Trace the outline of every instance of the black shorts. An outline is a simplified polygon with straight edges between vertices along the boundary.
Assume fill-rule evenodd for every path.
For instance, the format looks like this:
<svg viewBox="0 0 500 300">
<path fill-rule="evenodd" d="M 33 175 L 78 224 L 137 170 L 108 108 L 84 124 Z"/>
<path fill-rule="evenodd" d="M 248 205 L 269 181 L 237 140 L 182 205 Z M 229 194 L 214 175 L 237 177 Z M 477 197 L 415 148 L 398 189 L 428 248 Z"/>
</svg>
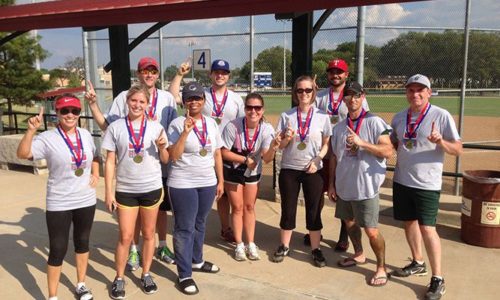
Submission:
<svg viewBox="0 0 500 300">
<path fill-rule="evenodd" d="M 163 198 L 159 208 L 161 212 L 162 211 L 171 211 L 171 205 L 169 196 L 168 192 L 164 192 L 163 194 Z M 162 177 L 163 189 L 164 191 L 168 191 L 167 182 L 167 177 Z"/>
<path fill-rule="evenodd" d="M 223 169 L 224 181 L 225 183 L 236 184 L 243 184 L 241 185 L 250 184 L 258 184 L 260 180 L 262 174 L 258 174 L 253 176 L 248 177 L 244 176 L 245 170 L 229 168 L 225 167 Z"/>
<path fill-rule="evenodd" d="M 162 198 L 163 190 L 162 188 L 144 193 L 133 193 L 121 192 L 115 191 L 115 197 L 119 207 L 122 208 L 134 208 L 138 207 L 147 208 L 153 208 L 159 205 L 159 200 Z"/>
</svg>

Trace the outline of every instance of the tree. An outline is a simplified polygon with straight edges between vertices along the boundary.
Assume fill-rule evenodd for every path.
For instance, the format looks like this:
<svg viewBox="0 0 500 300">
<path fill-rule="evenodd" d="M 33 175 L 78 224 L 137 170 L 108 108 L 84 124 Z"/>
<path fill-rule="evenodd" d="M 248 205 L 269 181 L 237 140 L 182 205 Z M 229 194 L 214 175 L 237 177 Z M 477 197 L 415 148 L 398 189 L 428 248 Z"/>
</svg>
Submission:
<svg viewBox="0 0 500 300">
<path fill-rule="evenodd" d="M 279 46 L 277 46 L 270 48 L 266 49 L 259 53 L 254 61 L 254 72 L 272 72 L 273 86 L 277 87 L 281 87 L 283 82 L 283 53 L 284 55 L 283 47 Z M 286 82 L 289 87 L 291 83 L 291 69 L 290 65 L 291 61 L 291 51 L 287 49 L 285 50 L 286 68 Z M 239 80 L 242 80 L 250 82 L 250 62 L 246 62 L 239 71 Z"/>
<path fill-rule="evenodd" d="M 56 68 L 49 71 L 51 85 L 54 86 L 61 87 L 65 86 L 66 81 L 69 80 L 69 73 L 67 70 L 60 68 Z"/>
<path fill-rule="evenodd" d="M 63 66 L 63 69 L 66 70 L 67 74 L 67 78 L 69 81 L 68 86 L 71 87 L 78 87 L 82 85 L 82 82 L 85 78 L 85 68 L 84 61 L 83 57 L 69 57 L 66 61 Z"/>
<path fill-rule="evenodd" d="M 164 79 L 168 81 L 173 79 L 177 72 L 178 67 L 174 64 L 167 67 L 164 72 Z"/>
<path fill-rule="evenodd" d="M 28 34 L 24 34 L 0 46 L 0 99 L 7 99 L 8 113 L 12 114 L 12 104 L 31 105 L 31 101 L 39 94 L 45 91 L 49 88 L 49 82 L 42 81 L 42 73 L 34 68 L 36 57 L 41 60 L 45 59 L 48 54 L 38 43 L 38 38 L 32 38 Z M 13 119 L 11 114 L 8 126 L 12 127 Z M 0 39 L 5 37 L 8 33 L 0 33 Z"/>
</svg>

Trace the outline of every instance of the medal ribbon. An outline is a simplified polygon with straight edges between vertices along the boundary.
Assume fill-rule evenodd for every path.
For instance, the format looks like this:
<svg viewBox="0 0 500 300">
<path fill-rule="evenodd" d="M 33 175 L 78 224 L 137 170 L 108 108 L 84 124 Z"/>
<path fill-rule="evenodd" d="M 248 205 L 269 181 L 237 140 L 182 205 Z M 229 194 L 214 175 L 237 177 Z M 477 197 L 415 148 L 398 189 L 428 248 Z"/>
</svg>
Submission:
<svg viewBox="0 0 500 300">
<path fill-rule="evenodd" d="M 343 99 L 343 89 L 340 93 L 338 98 L 336 99 L 335 100 L 333 88 L 330 88 L 329 95 L 329 100 L 327 108 L 327 113 L 330 115 L 338 115 L 338 111 L 341 103 L 342 103 Z"/>
<path fill-rule="evenodd" d="M 203 134 L 202 135 L 196 125 L 195 123 L 193 129 L 203 149 L 205 146 L 207 141 L 207 137 L 208 135 L 206 122 L 204 117 L 203 116 L 201 117 L 202 123 Z"/>
<path fill-rule="evenodd" d="M 307 114 L 306 120 L 304 125 L 303 126 L 300 109 L 298 107 L 297 110 L 298 133 L 301 141 L 302 142 L 303 142 L 307 136 L 309 132 L 311 122 L 313 113 L 313 107 L 310 107 L 310 108 Z"/>
<path fill-rule="evenodd" d="M 61 127 L 59 124 L 57 127 L 59 133 L 65 142 L 69 149 L 74 159 L 77 168 L 79 168 L 83 161 L 84 148 L 83 145 L 79 131 L 75 128 L 76 134 L 75 133 L 76 139 L 76 149 L 75 149 L 71 140 L 67 134 Z"/>
<path fill-rule="evenodd" d="M 153 94 L 153 100 L 151 106 L 149 107 L 148 114 L 149 118 L 152 120 L 156 114 L 157 107 L 158 93 L 156 88 L 155 87 Z"/>
<path fill-rule="evenodd" d="M 246 118 L 243 118 L 242 123 L 243 121 L 243 131 L 245 139 L 245 143 L 246 149 L 250 152 L 248 153 L 252 153 L 260 132 L 260 123 L 257 124 L 257 128 L 255 129 L 253 137 L 250 138 L 248 125 L 247 127 L 246 124 Z"/>
<path fill-rule="evenodd" d="M 412 114 L 411 109 L 408 109 L 407 116 L 405 132 L 407 135 L 408 139 L 413 139 L 415 135 L 416 132 L 420 126 L 425 117 L 429 111 L 431 106 L 432 105 L 428 102 L 426 106 L 422 109 L 414 125 L 413 126 L 409 123 L 411 123 Z"/>
<path fill-rule="evenodd" d="M 216 117 L 220 117 L 220 116 L 224 109 L 228 96 L 228 92 L 226 87 L 222 100 L 219 105 L 215 91 L 211 88 L 210 91 L 213 102 L 213 110 L 215 114 Z"/>
<path fill-rule="evenodd" d="M 136 154 L 140 152 L 144 145 L 144 138 L 147 125 L 147 117 L 146 119 L 144 114 L 142 117 L 139 133 L 138 137 L 135 134 L 134 129 L 131 121 L 128 115 L 125 119 L 129 136 L 129 139 L 133 147 Z"/>
<path fill-rule="evenodd" d="M 367 113 L 363 108 L 360 115 L 356 120 L 353 121 L 348 115 L 347 122 L 348 127 L 352 129 L 356 134 L 356 135 L 360 135 L 359 134 L 361 127 L 363 121 L 366 116 Z M 356 128 L 354 128 L 354 121 L 357 121 Z"/>
</svg>

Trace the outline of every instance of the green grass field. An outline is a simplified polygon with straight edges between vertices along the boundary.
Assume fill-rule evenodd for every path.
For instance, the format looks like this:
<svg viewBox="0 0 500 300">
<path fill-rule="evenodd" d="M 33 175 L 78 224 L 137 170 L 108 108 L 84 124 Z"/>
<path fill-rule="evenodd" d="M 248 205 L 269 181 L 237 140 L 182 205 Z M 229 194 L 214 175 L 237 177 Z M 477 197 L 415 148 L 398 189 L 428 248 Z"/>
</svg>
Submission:
<svg viewBox="0 0 500 300">
<path fill-rule="evenodd" d="M 500 97 L 466 97 L 465 102 L 465 108 L 464 112 L 466 116 L 483 116 L 500 117 Z M 367 95 L 370 110 L 375 113 L 396 113 L 407 107 L 408 104 L 404 95 Z M 264 96 L 267 115 L 278 114 L 290 108 L 291 104 L 291 96 Z M 458 115 L 460 107 L 460 97 L 439 96 L 431 97 L 431 103 L 447 110 L 453 115 Z"/>
</svg>

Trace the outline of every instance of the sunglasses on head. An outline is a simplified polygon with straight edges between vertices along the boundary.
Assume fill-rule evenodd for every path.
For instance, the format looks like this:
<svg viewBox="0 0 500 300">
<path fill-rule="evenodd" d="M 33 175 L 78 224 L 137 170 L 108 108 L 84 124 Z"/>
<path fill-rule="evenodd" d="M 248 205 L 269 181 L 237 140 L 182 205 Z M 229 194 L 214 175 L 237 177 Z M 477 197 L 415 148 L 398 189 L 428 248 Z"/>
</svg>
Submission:
<svg viewBox="0 0 500 300">
<path fill-rule="evenodd" d="M 263 108 L 263 106 L 255 105 L 245 105 L 245 110 L 250 111 L 255 110 L 256 112 L 260 112 Z"/>
<path fill-rule="evenodd" d="M 152 75 L 156 75 L 160 72 L 158 70 L 154 69 L 144 69 L 139 71 L 142 75 L 146 75 L 150 74 Z"/>
<path fill-rule="evenodd" d="M 296 88 L 296 93 L 301 94 L 305 93 L 304 92 L 308 94 L 312 93 L 313 91 L 313 89 L 311 88 L 302 89 L 304 88 L 298 88 L 297 90 Z"/>
<path fill-rule="evenodd" d="M 70 111 L 73 115 L 78 116 L 80 115 L 81 111 L 81 109 L 77 108 L 70 108 L 64 107 L 66 108 L 61 108 L 59 111 L 61 115 L 66 115 L 70 113 Z"/>
</svg>

